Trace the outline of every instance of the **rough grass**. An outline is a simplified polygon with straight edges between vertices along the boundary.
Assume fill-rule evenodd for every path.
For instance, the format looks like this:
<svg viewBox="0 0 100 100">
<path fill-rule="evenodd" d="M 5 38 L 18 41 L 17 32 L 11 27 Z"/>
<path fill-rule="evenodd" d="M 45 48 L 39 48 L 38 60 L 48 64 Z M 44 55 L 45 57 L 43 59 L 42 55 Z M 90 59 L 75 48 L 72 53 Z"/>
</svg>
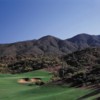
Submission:
<svg viewBox="0 0 100 100">
<path fill-rule="evenodd" d="M 28 78 L 37 77 L 42 78 L 45 82 L 49 81 L 52 75 L 52 74 L 42 70 L 37 70 L 39 71 L 30 72 L 22 74 L 10 75 L 12 74 L 0 74 L 0 100 L 77 100 L 78 98 L 83 96 L 90 92 L 90 90 L 76 88 L 72 88 L 67 86 L 49 85 L 39 86 L 34 85 L 30 86 L 28 84 L 26 85 L 18 84 L 17 81 L 19 78 L 30 77 Z"/>
</svg>

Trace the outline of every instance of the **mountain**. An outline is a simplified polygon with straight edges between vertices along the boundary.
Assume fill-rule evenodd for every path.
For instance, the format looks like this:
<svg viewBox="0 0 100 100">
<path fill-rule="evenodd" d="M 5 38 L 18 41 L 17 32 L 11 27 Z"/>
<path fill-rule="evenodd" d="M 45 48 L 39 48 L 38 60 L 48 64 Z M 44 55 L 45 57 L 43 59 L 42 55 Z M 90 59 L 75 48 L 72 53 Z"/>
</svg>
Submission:
<svg viewBox="0 0 100 100">
<path fill-rule="evenodd" d="M 84 34 L 80 34 L 73 37 L 69 39 L 66 39 L 69 41 L 76 44 L 78 48 L 79 49 L 83 49 L 89 47 L 96 47 L 100 46 L 100 35 L 95 36 L 97 35 L 91 35 L 83 33 Z"/>
<path fill-rule="evenodd" d="M 8 62 L 10 63 L 14 61 L 17 61 L 18 59 L 27 58 L 27 57 L 29 58 L 35 56 L 45 55 L 54 56 L 60 56 L 68 54 L 78 50 L 84 49 L 90 47 L 99 47 L 100 45 L 100 35 L 94 35 L 84 34 L 80 34 L 78 35 L 77 35 L 69 39 L 67 39 L 63 40 L 49 35 L 47 36 L 45 36 L 39 39 L 35 40 L 26 41 L 13 43 L 7 44 L 0 44 L 0 62 L 8 63 Z"/>
</svg>

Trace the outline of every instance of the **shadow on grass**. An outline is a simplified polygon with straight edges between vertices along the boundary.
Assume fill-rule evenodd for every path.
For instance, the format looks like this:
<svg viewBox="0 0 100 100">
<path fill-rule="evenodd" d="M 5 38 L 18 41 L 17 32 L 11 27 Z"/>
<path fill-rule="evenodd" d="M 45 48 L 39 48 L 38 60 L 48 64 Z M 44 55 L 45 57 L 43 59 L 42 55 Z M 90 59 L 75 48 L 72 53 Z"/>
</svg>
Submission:
<svg viewBox="0 0 100 100">
<path fill-rule="evenodd" d="M 100 88 L 98 89 L 97 89 L 90 93 L 77 99 L 78 100 L 82 100 L 92 96 L 94 96 L 100 93 Z M 100 97 L 99 97 L 95 100 L 100 100 Z"/>
<path fill-rule="evenodd" d="M 100 97 L 99 97 L 97 98 L 96 99 L 96 100 L 100 100 Z"/>
</svg>

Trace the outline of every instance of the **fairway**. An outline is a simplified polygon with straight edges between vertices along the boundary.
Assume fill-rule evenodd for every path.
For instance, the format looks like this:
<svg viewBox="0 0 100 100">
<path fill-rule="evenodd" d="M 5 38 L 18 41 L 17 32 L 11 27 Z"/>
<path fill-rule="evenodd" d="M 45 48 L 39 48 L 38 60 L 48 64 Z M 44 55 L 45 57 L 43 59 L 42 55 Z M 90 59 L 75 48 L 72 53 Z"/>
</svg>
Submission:
<svg viewBox="0 0 100 100">
<path fill-rule="evenodd" d="M 29 78 L 35 77 L 42 78 L 43 81 L 45 82 L 49 81 L 52 76 L 52 74 L 48 72 L 41 70 L 37 70 L 39 71 L 28 72 L 28 73 L 12 75 L 10 74 L 0 74 L 0 100 L 77 100 L 78 98 L 83 96 L 90 92 L 90 90 L 83 89 L 79 88 L 73 88 L 65 86 L 51 85 L 38 86 L 33 84 L 32 86 L 31 86 L 27 84 L 23 84 L 25 85 L 17 83 L 17 80 L 20 78 L 28 77 Z"/>
</svg>

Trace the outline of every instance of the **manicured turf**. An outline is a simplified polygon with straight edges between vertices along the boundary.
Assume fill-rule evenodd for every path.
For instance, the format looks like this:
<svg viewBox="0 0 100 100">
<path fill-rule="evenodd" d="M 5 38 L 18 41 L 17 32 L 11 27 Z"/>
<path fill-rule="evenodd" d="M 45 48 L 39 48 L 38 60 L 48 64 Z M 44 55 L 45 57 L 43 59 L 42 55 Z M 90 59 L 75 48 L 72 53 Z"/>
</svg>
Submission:
<svg viewBox="0 0 100 100">
<path fill-rule="evenodd" d="M 9 74 L 6 75 L 0 74 L 0 100 L 76 100 L 80 97 L 85 95 L 86 94 L 90 92 L 90 90 L 76 88 L 72 88 L 67 86 L 49 85 L 39 86 L 34 85 L 30 86 L 28 85 L 24 85 L 17 83 L 17 81 L 18 79 L 27 77 L 30 78 L 35 77 L 42 78 L 45 82 L 49 81 L 50 77 L 51 79 L 52 74 L 48 72 L 41 70 L 37 70 L 39 71 L 30 72 L 22 74 L 11 75 Z"/>
</svg>

